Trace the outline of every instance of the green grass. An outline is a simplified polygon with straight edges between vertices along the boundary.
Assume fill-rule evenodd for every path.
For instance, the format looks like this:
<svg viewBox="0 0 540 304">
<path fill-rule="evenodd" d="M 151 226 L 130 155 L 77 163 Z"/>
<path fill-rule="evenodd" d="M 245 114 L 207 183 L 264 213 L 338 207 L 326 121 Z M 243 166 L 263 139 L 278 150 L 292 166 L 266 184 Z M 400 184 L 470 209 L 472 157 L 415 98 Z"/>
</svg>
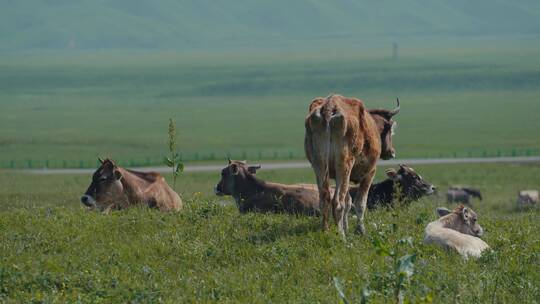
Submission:
<svg viewBox="0 0 540 304">
<path fill-rule="evenodd" d="M 525 42 L 520 47 L 492 44 L 459 48 L 403 48 L 400 61 L 394 62 L 378 50 L 362 52 L 343 50 L 331 52 L 232 54 L 122 53 L 101 52 L 93 53 L 6 56 L 0 60 L 0 148 L 0 166 L 27 167 L 30 159 L 35 167 L 44 166 L 47 159 L 50 167 L 77 166 L 94 167 L 97 156 L 111 156 L 123 163 L 158 164 L 166 152 L 166 134 L 168 117 L 174 118 L 178 128 L 179 146 L 188 160 L 224 159 L 228 152 L 235 158 L 259 158 L 272 159 L 303 158 L 303 123 L 309 102 L 315 97 L 335 92 L 363 99 L 369 107 L 392 108 L 398 95 L 402 102 L 402 111 L 396 118 L 399 124 L 395 141 L 398 157 L 481 156 L 488 155 L 536 154 L 540 152 L 539 122 L 536 118 L 540 105 L 536 102 L 540 86 L 540 63 L 537 56 L 538 44 Z"/>
<path fill-rule="evenodd" d="M 405 285 L 405 298 L 413 302 L 454 303 L 509 303 L 518 298 L 525 303 L 535 303 L 540 296 L 540 239 L 537 232 L 540 227 L 539 209 L 522 212 L 515 211 L 516 190 L 539 187 L 540 165 L 485 165 L 415 166 L 416 170 L 443 190 L 450 184 L 469 184 L 481 188 L 485 199 L 474 204 L 486 233 L 485 240 L 494 250 L 480 259 L 464 261 L 458 255 L 421 243 L 424 226 L 434 218 L 434 207 L 445 205 L 443 197 L 431 197 L 395 211 L 377 210 L 367 214 L 367 238 L 351 234 L 344 243 L 335 231 L 324 233 L 320 231 L 320 218 L 256 214 L 240 215 L 232 205 L 223 206 L 211 193 L 211 188 L 218 180 L 219 172 L 182 175 L 177 185 L 184 198 L 186 208 L 178 213 L 163 214 L 153 210 L 135 208 L 106 215 L 85 211 L 77 199 L 89 182 L 89 176 L 41 176 L 10 172 L 0 172 L 0 301 L 11 302 L 167 302 L 339 302 L 338 293 L 334 286 L 333 277 L 339 278 L 348 299 L 357 302 L 364 287 L 371 291 L 370 301 L 374 303 L 392 302 L 395 279 L 394 266 L 391 258 L 378 254 L 378 248 L 385 247 L 395 251 L 397 257 L 407 254 L 416 254 L 415 270 L 410 282 Z M 283 182 L 313 182 L 313 173 L 309 170 L 293 170 L 275 171 L 262 168 L 259 175 L 264 179 Z M 412 244 L 397 244 L 398 240 L 412 236 Z M 379 170 L 378 180 L 384 170 Z"/>
</svg>

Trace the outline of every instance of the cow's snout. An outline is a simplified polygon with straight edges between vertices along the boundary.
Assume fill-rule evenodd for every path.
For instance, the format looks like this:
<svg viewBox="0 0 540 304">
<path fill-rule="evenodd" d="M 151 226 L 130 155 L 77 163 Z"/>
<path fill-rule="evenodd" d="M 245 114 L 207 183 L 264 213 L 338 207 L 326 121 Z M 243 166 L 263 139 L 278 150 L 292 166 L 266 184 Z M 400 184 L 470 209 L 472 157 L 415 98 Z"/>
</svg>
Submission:
<svg viewBox="0 0 540 304">
<path fill-rule="evenodd" d="M 436 188 L 434 185 L 430 185 L 428 190 L 428 194 L 432 194 L 436 192 L 437 189 Z"/>
<path fill-rule="evenodd" d="M 220 189 L 219 184 L 215 186 L 214 189 L 214 193 L 219 196 L 223 196 L 224 194 Z"/>
<path fill-rule="evenodd" d="M 94 198 L 86 194 L 83 194 L 80 199 L 83 204 L 89 207 L 93 206 L 95 205 L 95 201 Z"/>
<path fill-rule="evenodd" d="M 474 231 L 475 235 L 478 237 L 479 237 L 483 236 L 484 232 L 483 228 L 480 227 Z"/>
</svg>

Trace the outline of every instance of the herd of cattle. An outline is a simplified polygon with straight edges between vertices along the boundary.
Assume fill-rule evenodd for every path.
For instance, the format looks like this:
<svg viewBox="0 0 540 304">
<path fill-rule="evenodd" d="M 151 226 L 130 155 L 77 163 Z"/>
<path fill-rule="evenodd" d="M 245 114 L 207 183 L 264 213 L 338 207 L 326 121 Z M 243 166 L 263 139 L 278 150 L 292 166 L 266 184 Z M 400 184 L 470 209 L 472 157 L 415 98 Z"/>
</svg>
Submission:
<svg viewBox="0 0 540 304">
<path fill-rule="evenodd" d="M 214 189 L 216 196 L 229 195 L 233 197 L 241 213 L 254 211 L 261 212 L 279 212 L 317 216 L 322 216 L 324 230 L 329 229 L 330 213 L 343 237 L 348 229 L 348 213 L 353 206 L 357 216 L 356 232 L 365 234 L 364 217 L 366 210 L 384 206 L 393 206 L 396 201 L 408 203 L 435 192 L 436 188 L 408 166 L 402 165 L 397 169 L 386 169 L 386 179 L 378 183 L 373 183 L 377 160 L 395 158 L 392 140 L 396 123 L 393 118 L 400 110 L 399 98 L 395 110 L 367 109 L 359 99 L 331 95 L 325 98 L 317 98 L 311 102 L 305 124 L 305 151 L 315 173 L 317 184 L 300 184 L 288 185 L 264 181 L 255 176 L 260 166 L 250 166 L 244 161 L 229 160 L 228 164 L 221 172 L 221 179 Z M 93 173 L 92 182 L 80 201 L 87 206 L 106 212 L 141 204 L 164 211 L 182 209 L 182 199 L 165 181 L 159 173 L 128 170 L 116 165 L 111 159 L 101 160 L 101 166 Z M 477 257 L 490 246 L 480 239 L 484 231 L 478 223 L 476 213 L 468 207 L 460 205 L 452 211 L 444 208 L 437 208 L 439 219 L 428 224 L 425 230 L 425 243 L 433 243 L 455 250 L 465 257 L 472 256 Z M 448 189 L 447 196 L 448 203 L 457 202 L 469 204 L 471 197 L 482 199 L 480 190 L 464 186 L 455 186 Z M 519 195 L 520 204 L 537 204 L 539 199 L 537 191 L 522 191 Z M 331 186 L 330 179 L 335 179 L 335 187 Z M 351 187 L 350 182 L 357 183 Z"/>
</svg>

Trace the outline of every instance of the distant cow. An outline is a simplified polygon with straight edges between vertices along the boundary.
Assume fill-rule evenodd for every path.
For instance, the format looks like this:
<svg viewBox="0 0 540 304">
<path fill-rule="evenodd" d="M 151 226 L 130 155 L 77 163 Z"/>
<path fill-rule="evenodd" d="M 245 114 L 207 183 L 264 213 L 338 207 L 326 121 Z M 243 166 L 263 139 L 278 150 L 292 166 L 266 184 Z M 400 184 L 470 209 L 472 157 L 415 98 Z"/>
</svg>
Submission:
<svg viewBox="0 0 540 304">
<path fill-rule="evenodd" d="M 410 167 L 400 163 L 398 171 L 392 168 L 386 170 L 387 179 L 381 182 L 372 184 L 369 190 L 367 202 L 367 208 L 372 209 L 382 206 L 394 206 L 394 199 L 401 199 L 403 202 L 408 203 L 415 201 L 426 195 L 432 195 L 435 191 L 435 186 L 426 181 Z M 356 195 L 358 188 L 354 187 L 349 190 L 352 197 Z M 396 197 L 398 195 L 401 197 Z"/>
<path fill-rule="evenodd" d="M 518 202 L 518 207 L 521 208 L 533 206 L 540 203 L 539 194 L 540 193 L 536 190 L 522 190 L 524 191 L 519 191 L 518 195 L 517 204 Z"/>
<path fill-rule="evenodd" d="M 388 110 L 374 110 L 371 114 L 359 99 L 353 98 L 348 98 L 338 95 L 331 95 L 325 98 L 318 98 L 312 101 L 309 107 L 309 113 L 305 120 L 305 153 L 315 172 L 319 192 L 321 211 L 323 218 L 323 229 L 327 230 L 329 226 L 329 218 L 331 209 L 339 231 L 343 234 L 347 228 L 346 216 L 351 207 L 348 197 L 349 181 L 359 183 L 358 191 L 353 200 L 358 219 L 357 232 L 364 234 L 365 230 L 363 222 L 367 203 L 368 192 L 376 170 L 376 163 L 379 158 L 390 159 L 396 155 L 392 145 L 392 132 L 394 124 L 392 117 L 398 113 L 399 107 L 392 111 Z M 336 189 L 331 200 L 330 178 L 336 179 Z"/>
<path fill-rule="evenodd" d="M 229 161 L 228 165 L 221 172 L 221 179 L 214 190 L 216 195 L 231 195 L 235 200 L 240 211 L 243 213 L 250 211 L 298 214 L 315 215 L 319 213 L 318 192 L 315 185 L 307 185 L 303 184 L 295 185 L 287 185 L 268 182 L 258 179 L 255 175 L 260 166 L 248 166 L 245 161 Z"/>
<path fill-rule="evenodd" d="M 471 197 L 477 197 L 481 202 L 482 196 L 480 190 L 471 187 L 465 186 L 453 186 L 448 189 L 446 196 L 447 196 L 447 203 L 462 203 L 470 205 L 471 203 Z"/>
<path fill-rule="evenodd" d="M 123 209 L 140 204 L 163 211 L 179 210 L 182 206 L 182 201 L 179 195 L 170 187 L 159 173 L 151 172 L 141 172 L 129 170 L 118 166 L 110 159 L 102 160 L 100 158 L 101 166 L 93 173 L 92 181 L 85 194 L 81 196 L 81 201 L 84 205 L 104 211 Z"/>
<path fill-rule="evenodd" d="M 424 243 L 429 244 L 433 243 L 448 249 L 456 251 L 465 258 L 471 257 L 480 257 L 483 251 L 489 249 L 489 245 L 479 238 L 483 233 L 483 228 L 477 223 L 477 216 L 475 212 L 469 208 L 460 205 L 452 211 L 445 208 L 437 208 L 437 212 L 440 218 L 428 224 L 425 231 Z"/>
</svg>

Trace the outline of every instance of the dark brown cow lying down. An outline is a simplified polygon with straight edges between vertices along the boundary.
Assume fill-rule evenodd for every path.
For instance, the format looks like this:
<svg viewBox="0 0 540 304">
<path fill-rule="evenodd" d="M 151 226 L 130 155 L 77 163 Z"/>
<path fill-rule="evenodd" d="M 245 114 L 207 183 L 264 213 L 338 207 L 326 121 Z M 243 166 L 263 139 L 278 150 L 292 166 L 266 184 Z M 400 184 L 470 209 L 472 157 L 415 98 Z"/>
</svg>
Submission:
<svg viewBox="0 0 540 304">
<path fill-rule="evenodd" d="M 182 201 L 178 194 L 170 187 L 159 173 L 151 172 L 139 172 L 126 169 L 115 165 L 114 161 L 107 159 L 104 161 L 100 160 L 102 164 L 93 174 L 92 181 L 86 192 L 81 198 L 81 202 L 88 207 L 96 208 L 105 212 L 122 209 L 141 204 L 164 211 L 179 210 L 182 206 Z"/>
<path fill-rule="evenodd" d="M 435 186 L 426 181 L 412 168 L 401 163 L 398 170 L 391 168 L 386 170 L 387 179 L 381 182 L 372 184 L 368 192 L 367 207 L 370 209 L 374 209 L 378 207 L 390 207 L 394 206 L 395 200 L 400 199 L 405 203 L 409 203 L 417 200 L 424 196 L 433 194 L 436 190 Z M 350 195 L 354 197 L 359 188 L 355 187 L 351 187 L 349 191 Z M 397 198 L 397 190 L 399 190 L 401 197 Z"/>
<path fill-rule="evenodd" d="M 242 213 L 250 211 L 269 212 L 314 215 L 319 213 L 319 203 L 317 187 L 313 185 L 298 184 L 294 185 L 287 185 L 262 181 L 255 176 L 257 170 L 261 166 L 248 166 L 245 161 L 234 161 L 229 160 L 228 166 L 223 169 L 221 173 L 221 179 L 214 190 L 216 195 L 231 195 L 235 200 L 239 209 Z"/>
</svg>

